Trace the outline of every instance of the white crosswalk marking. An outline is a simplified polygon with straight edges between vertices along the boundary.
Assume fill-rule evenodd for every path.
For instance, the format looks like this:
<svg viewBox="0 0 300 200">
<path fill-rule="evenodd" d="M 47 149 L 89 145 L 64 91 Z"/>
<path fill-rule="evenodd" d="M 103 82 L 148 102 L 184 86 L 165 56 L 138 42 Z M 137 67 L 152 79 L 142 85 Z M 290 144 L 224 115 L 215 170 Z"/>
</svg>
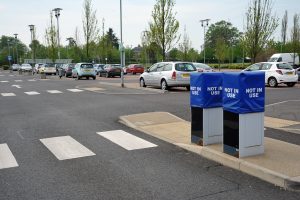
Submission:
<svg viewBox="0 0 300 200">
<path fill-rule="evenodd" d="M 2 83 L 8 83 L 10 81 L 0 81 Z"/>
<path fill-rule="evenodd" d="M 35 91 L 31 91 L 29 92 L 24 92 L 25 94 L 30 95 L 37 95 L 41 94 Z"/>
<path fill-rule="evenodd" d="M 56 90 L 47 90 L 48 93 L 53 94 L 61 94 L 63 92 Z"/>
<path fill-rule="evenodd" d="M 97 155 L 91 151 L 81 144 L 71 137 L 69 136 L 60 136 L 62 137 L 57 137 L 41 139 L 40 140 L 54 155 L 58 160 L 74 159 L 75 158 L 90 156 Z"/>
<path fill-rule="evenodd" d="M 126 149 L 127 150 L 134 150 L 147 148 L 156 147 L 158 146 L 145 140 L 128 133 L 122 130 L 115 130 L 113 131 L 101 132 L 97 132 L 99 135 L 109 140 Z"/>
<path fill-rule="evenodd" d="M 15 82 L 23 82 L 23 80 L 15 80 Z"/>
<path fill-rule="evenodd" d="M 34 79 L 30 79 L 27 81 L 31 82 L 35 82 L 37 80 Z"/>
<path fill-rule="evenodd" d="M 75 89 L 67 89 L 68 91 L 75 92 L 83 92 L 83 90 Z"/>
<path fill-rule="evenodd" d="M 18 167 L 18 164 L 15 158 L 9 148 L 7 144 L 0 144 L 0 169 L 15 167 Z"/>
<path fill-rule="evenodd" d="M 16 96 L 14 93 L 2 93 L 0 94 L 4 97 Z"/>
</svg>

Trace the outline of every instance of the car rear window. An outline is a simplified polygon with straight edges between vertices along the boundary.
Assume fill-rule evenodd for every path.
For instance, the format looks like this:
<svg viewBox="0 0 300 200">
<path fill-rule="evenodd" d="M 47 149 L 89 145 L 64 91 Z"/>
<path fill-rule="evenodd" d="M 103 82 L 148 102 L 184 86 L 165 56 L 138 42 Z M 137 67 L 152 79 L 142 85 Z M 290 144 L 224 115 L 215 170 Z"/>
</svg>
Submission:
<svg viewBox="0 0 300 200">
<path fill-rule="evenodd" d="M 282 64 L 277 64 L 277 68 L 280 69 L 286 69 L 291 70 L 294 68 L 292 66 L 286 63 L 280 63 Z"/>
<path fill-rule="evenodd" d="M 82 63 L 81 68 L 88 69 L 94 68 L 92 64 L 83 64 Z"/>
<path fill-rule="evenodd" d="M 193 64 L 187 63 L 178 63 L 175 65 L 175 69 L 178 71 L 196 71 L 196 69 Z"/>
</svg>

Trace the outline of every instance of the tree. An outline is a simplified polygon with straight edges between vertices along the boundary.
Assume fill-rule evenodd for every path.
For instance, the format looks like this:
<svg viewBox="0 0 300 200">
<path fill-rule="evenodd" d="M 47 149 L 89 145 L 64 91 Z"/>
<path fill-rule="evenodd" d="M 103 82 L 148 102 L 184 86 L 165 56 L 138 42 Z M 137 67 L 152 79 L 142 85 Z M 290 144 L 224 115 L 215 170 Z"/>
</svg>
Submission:
<svg viewBox="0 0 300 200">
<path fill-rule="evenodd" d="M 106 36 L 108 40 L 112 45 L 114 48 L 118 49 L 119 47 L 119 40 L 116 36 L 112 28 L 109 28 L 108 33 L 107 31 Z"/>
<path fill-rule="evenodd" d="M 237 44 L 239 40 L 240 34 L 239 30 L 235 27 L 233 27 L 231 23 L 223 20 L 218 22 L 217 22 L 214 24 L 210 25 L 207 32 L 206 33 L 206 45 L 204 46 L 209 47 L 215 49 L 217 45 L 217 40 L 221 38 L 223 38 L 224 43 L 228 46 L 235 45 Z"/>
<path fill-rule="evenodd" d="M 48 28 L 46 30 L 45 36 L 48 47 L 48 57 L 53 61 L 51 62 L 55 62 L 55 60 L 57 57 L 57 47 L 58 49 L 57 34 L 55 27 L 53 23 L 53 15 L 51 11 L 50 13 L 50 24 Z"/>
<path fill-rule="evenodd" d="M 248 9 L 246 13 L 246 31 L 243 38 L 245 46 L 247 52 L 250 56 L 252 60 L 252 63 L 254 63 L 258 54 L 262 51 L 265 45 L 270 39 L 278 25 L 278 18 L 272 14 L 272 0 L 251 0 Z"/>
<path fill-rule="evenodd" d="M 177 33 L 179 28 L 179 23 L 175 18 L 176 13 L 173 12 L 173 8 L 175 3 L 175 0 L 156 0 L 156 4 L 154 5 L 154 9 L 152 12 L 152 19 L 153 21 L 149 23 L 151 39 L 151 41 L 155 43 L 159 46 L 161 50 L 160 54 L 161 54 L 163 60 L 165 60 L 166 54 L 179 40 L 180 38 Z"/>
<path fill-rule="evenodd" d="M 293 57 L 293 64 L 295 64 L 296 53 L 300 53 L 300 23 L 299 25 L 300 21 L 299 19 L 300 17 L 298 14 L 295 14 L 293 18 L 293 26 L 291 30 L 291 41 Z"/>
<path fill-rule="evenodd" d="M 86 59 L 89 60 L 89 53 L 90 43 L 95 41 L 98 36 L 99 32 L 99 30 L 97 26 L 98 25 L 98 21 L 96 17 L 96 11 L 93 11 L 92 8 L 91 0 L 85 0 L 84 3 L 83 14 L 83 18 L 82 23 L 83 21 L 83 27 L 86 45 Z"/>
<path fill-rule="evenodd" d="M 283 45 L 287 44 L 286 43 L 287 37 L 286 38 L 287 33 L 287 29 L 288 25 L 287 27 L 288 21 L 288 14 L 287 10 L 286 10 L 282 20 L 281 32 L 282 44 Z M 282 48 L 281 51 L 282 53 Z"/>
<path fill-rule="evenodd" d="M 215 55 L 218 60 L 219 66 L 219 71 L 220 69 L 220 64 L 224 62 L 226 55 L 227 51 L 225 50 L 227 50 L 227 46 L 225 42 L 224 38 L 220 37 L 221 38 L 217 38 L 215 53 Z"/>
<path fill-rule="evenodd" d="M 181 59 L 184 61 L 188 61 L 189 58 L 188 57 L 189 50 L 191 49 L 191 45 L 192 45 L 188 35 L 187 36 L 186 28 L 185 26 L 184 31 L 183 40 L 181 44 L 179 44 L 179 49 L 182 53 Z"/>
<path fill-rule="evenodd" d="M 29 52 L 28 51 L 28 49 L 25 44 L 20 41 L 19 39 L 15 39 L 14 37 L 4 36 L 3 34 L 0 39 L 0 66 L 3 65 L 8 65 L 9 63 L 7 57 L 9 55 L 9 51 L 10 52 L 12 56 L 12 52 L 16 47 L 16 49 L 18 52 L 18 57 L 20 58 L 24 58 L 25 53 Z M 21 62 L 20 59 L 19 62 Z"/>
</svg>

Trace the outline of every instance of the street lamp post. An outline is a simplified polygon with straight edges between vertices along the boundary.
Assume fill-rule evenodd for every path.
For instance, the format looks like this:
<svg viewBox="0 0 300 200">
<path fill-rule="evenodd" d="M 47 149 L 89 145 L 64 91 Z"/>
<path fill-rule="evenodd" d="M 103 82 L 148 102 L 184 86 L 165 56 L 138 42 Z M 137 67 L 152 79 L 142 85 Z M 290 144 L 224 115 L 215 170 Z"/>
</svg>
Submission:
<svg viewBox="0 0 300 200">
<path fill-rule="evenodd" d="M 29 25 L 30 30 L 31 34 L 31 38 L 32 52 L 32 57 L 34 64 L 35 62 L 35 44 L 34 46 L 33 41 L 35 38 L 34 34 L 35 26 L 33 25 Z"/>
<path fill-rule="evenodd" d="M 11 70 L 11 58 L 10 45 L 10 39 L 7 39 L 7 42 L 9 54 L 8 59 L 10 68 Z"/>
<path fill-rule="evenodd" d="M 18 60 L 18 46 L 17 41 L 18 37 L 17 39 L 18 34 L 16 33 L 14 34 L 15 38 L 15 42 L 16 54 L 16 59 L 17 65 L 19 63 Z"/>
<path fill-rule="evenodd" d="M 60 11 L 63 9 L 59 8 L 54 8 L 56 9 L 51 10 L 55 12 L 55 16 L 57 20 L 57 36 L 58 50 L 58 57 L 60 60 L 60 44 L 59 29 L 59 21 Z"/>
<path fill-rule="evenodd" d="M 209 23 L 210 19 L 203 19 L 205 20 L 200 20 L 201 24 L 202 28 L 203 26 L 204 32 L 204 42 L 203 46 L 204 56 L 204 64 L 205 62 L 205 44 L 206 40 L 205 33 L 205 28 L 209 26 Z"/>
<path fill-rule="evenodd" d="M 124 74 L 123 70 L 124 66 L 124 49 L 123 44 L 122 29 L 122 0 L 120 0 L 120 43 L 119 47 L 120 53 L 120 59 L 121 63 L 120 61 L 121 69 L 121 87 L 124 87 Z"/>
</svg>

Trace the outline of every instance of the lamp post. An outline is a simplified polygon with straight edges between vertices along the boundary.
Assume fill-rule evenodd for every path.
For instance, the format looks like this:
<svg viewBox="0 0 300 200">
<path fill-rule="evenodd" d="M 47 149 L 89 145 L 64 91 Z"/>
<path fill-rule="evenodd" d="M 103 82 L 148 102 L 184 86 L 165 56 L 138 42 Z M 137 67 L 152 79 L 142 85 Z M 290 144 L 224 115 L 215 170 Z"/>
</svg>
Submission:
<svg viewBox="0 0 300 200">
<path fill-rule="evenodd" d="M 122 30 L 122 0 L 120 0 L 120 43 L 119 47 L 120 53 L 120 59 L 121 63 L 120 61 L 121 69 L 121 87 L 124 87 L 124 74 L 123 70 L 124 64 L 124 49 L 123 45 Z"/>
<path fill-rule="evenodd" d="M 16 33 L 14 34 L 15 38 L 15 42 L 16 54 L 16 59 L 17 65 L 19 63 L 18 60 L 18 46 L 17 41 L 18 37 L 17 39 L 18 34 Z"/>
<path fill-rule="evenodd" d="M 59 29 L 59 21 L 60 11 L 63 9 L 59 8 L 53 8 L 55 9 L 51 10 L 55 12 L 55 16 L 57 20 L 57 36 L 58 50 L 58 57 L 60 60 L 60 44 Z"/>
<path fill-rule="evenodd" d="M 149 60 L 148 56 L 147 43 L 149 32 L 146 30 L 142 32 L 142 40 L 143 48 L 146 54 L 146 64 L 148 64 L 148 60 Z"/>
<path fill-rule="evenodd" d="M 32 50 L 32 57 L 34 64 L 35 62 L 35 44 L 34 46 L 33 42 L 35 39 L 35 32 L 34 34 L 35 30 L 35 25 L 28 25 L 30 29 L 31 34 L 31 38 Z"/>
<path fill-rule="evenodd" d="M 10 39 L 7 39 L 7 42 L 9 54 L 8 59 L 10 68 L 11 70 L 11 58 L 10 45 Z"/>
<path fill-rule="evenodd" d="M 204 32 L 204 42 L 203 46 L 204 56 L 204 64 L 205 62 L 205 44 L 206 40 L 205 33 L 205 28 L 209 26 L 209 23 L 210 19 L 203 19 L 205 20 L 200 20 L 201 24 L 202 28 L 203 26 Z"/>
</svg>

